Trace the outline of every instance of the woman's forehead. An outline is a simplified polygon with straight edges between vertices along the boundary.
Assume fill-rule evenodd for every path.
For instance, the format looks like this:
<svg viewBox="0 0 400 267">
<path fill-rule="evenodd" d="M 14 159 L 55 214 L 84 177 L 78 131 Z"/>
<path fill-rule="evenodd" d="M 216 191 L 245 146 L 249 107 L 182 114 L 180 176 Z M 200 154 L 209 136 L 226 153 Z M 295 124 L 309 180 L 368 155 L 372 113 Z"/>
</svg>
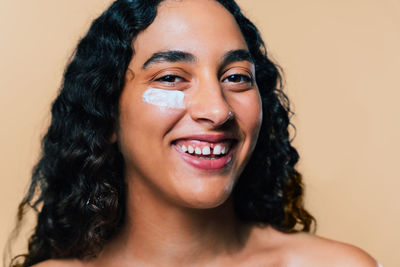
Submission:
<svg viewBox="0 0 400 267">
<path fill-rule="evenodd" d="M 143 64 L 152 54 L 162 51 L 174 50 L 185 51 L 190 53 L 201 59 L 207 57 L 217 57 L 229 51 L 248 48 L 238 25 L 232 14 L 216 1 L 212 0 L 190 0 L 178 1 L 168 0 L 161 3 L 157 11 L 157 15 L 153 23 L 136 37 L 133 43 L 135 54 L 135 59 L 139 64 Z"/>
</svg>

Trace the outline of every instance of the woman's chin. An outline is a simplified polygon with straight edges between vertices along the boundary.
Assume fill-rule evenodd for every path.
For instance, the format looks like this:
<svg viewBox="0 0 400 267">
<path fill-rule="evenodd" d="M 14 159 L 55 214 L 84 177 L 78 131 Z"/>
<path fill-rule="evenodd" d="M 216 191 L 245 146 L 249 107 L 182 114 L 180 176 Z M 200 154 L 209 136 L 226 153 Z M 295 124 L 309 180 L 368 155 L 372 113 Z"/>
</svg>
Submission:
<svg viewBox="0 0 400 267">
<path fill-rule="evenodd" d="M 227 191 L 225 190 L 217 192 L 216 193 L 214 189 L 214 192 L 206 191 L 201 191 L 193 192 L 190 194 L 185 194 L 184 196 L 180 195 L 182 201 L 184 202 L 183 206 L 190 208 L 197 209 L 212 209 L 222 205 L 222 204 L 226 202 L 229 197 L 231 193 L 231 190 Z"/>
</svg>

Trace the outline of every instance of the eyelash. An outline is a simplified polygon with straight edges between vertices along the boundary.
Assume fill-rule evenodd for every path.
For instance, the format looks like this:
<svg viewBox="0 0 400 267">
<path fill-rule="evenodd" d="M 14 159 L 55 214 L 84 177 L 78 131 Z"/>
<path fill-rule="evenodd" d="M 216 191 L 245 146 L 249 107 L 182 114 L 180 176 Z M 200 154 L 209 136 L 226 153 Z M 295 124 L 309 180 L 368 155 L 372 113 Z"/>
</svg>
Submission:
<svg viewBox="0 0 400 267">
<path fill-rule="evenodd" d="M 222 80 L 223 83 L 226 79 L 228 82 L 239 83 L 253 83 L 253 79 L 250 76 L 241 74 L 231 74 Z M 166 83 L 168 84 L 172 84 L 178 82 L 175 80 L 179 79 L 183 81 L 185 79 L 177 75 L 166 75 L 156 79 L 155 81 L 160 82 Z M 241 80 L 239 81 L 231 81 L 233 80 L 238 78 Z M 231 80 L 230 82 L 229 79 L 231 79 Z"/>
<path fill-rule="evenodd" d="M 223 82 L 228 79 L 235 79 L 239 78 L 241 80 L 239 81 L 232 81 L 230 82 L 237 83 L 253 83 L 253 81 L 252 77 L 248 76 L 249 75 L 237 74 L 232 74 L 223 79 Z"/>
<path fill-rule="evenodd" d="M 163 82 L 169 84 L 171 84 L 176 83 L 176 79 L 180 79 L 180 80 L 184 81 L 184 78 L 181 77 L 177 75 L 166 75 L 156 79 L 155 81 L 159 82 Z M 172 79 L 173 79 L 173 81 L 169 81 Z"/>
</svg>

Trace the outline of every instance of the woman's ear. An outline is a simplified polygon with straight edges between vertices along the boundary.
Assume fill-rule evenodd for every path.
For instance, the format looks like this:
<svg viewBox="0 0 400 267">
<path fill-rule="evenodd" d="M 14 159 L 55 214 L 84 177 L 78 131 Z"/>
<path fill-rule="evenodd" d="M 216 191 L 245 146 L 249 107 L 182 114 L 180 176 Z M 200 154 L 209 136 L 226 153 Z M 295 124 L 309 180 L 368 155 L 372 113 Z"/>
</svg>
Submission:
<svg viewBox="0 0 400 267">
<path fill-rule="evenodd" d="M 127 71 L 126 72 L 125 79 L 126 81 L 130 81 L 134 79 L 135 75 L 132 69 L 128 67 Z"/>
<path fill-rule="evenodd" d="M 114 128 L 109 138 L 109 140 L 111 143 L 112 144 L 116 143 L 118 140 L 118 131 L 117 127 L 114 127 Z"/>
<path fill-rule="evenodd" d="M 110 139 L 111 143 L 116 143 L 118 138 L 117 137 L 117 133 L 114 131 L 111 136 Z"/>
<path fill-rule="evenodd" d="M 134 79 L 134 73 L 131 68 L 128 67 L 127 71 L 126 72 L 125 78 L 126 82 L 128 82 Z M 114 129 L 114 130 L 110 137 L 110 142 L 113 144 L 117 142 L 118 138 L 118 129 Z M 116 126 L 115 128 L 117 128 Z M 118 123 L 118 120 L 117 121 Z"/>
</svg>

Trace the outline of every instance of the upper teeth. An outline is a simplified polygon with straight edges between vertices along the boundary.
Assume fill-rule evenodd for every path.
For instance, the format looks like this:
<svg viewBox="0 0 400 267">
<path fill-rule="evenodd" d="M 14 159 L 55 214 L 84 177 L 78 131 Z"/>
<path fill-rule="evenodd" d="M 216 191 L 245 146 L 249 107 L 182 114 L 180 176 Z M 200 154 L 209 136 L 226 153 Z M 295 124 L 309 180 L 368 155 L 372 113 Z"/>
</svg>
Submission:
<svg viewBox="0 0 400 267">
<path fill-rule="evenodd" d="M 221 153 L 221 146 L 220 145 L 216 145 L 213 150 L 213 154 L 216 155 L 220 155 Z"/>
<path fill-rule="evenodd" d="M 203 146 L 202 153 L 204 155 L 210 155 L 211 154 L 210 147 L 206 146 L 204 148 Z"/>
<path fill-rule="evenodd" d="M 195 150 L 195 154 L 201 155 L 202 154 L 202 150 L 198 147 L 196 147 Z"/>
<path fill-rule="evenodd" d="M 217 155 L 226 154 L 229 150 L 227 147 L 223 146 L 218 144 L 219 145 L 215 145 L 213 149 L 211 150 L 210 146 L 203 146 L 202 148 L 190 145 L 187 146 L 183 145 L 182 146 L 178 145 L 178 146 L 182 152 L 188 152 L 189 154 L 204 155 L 211 155 L 209 154 Z"/>
</svg>

